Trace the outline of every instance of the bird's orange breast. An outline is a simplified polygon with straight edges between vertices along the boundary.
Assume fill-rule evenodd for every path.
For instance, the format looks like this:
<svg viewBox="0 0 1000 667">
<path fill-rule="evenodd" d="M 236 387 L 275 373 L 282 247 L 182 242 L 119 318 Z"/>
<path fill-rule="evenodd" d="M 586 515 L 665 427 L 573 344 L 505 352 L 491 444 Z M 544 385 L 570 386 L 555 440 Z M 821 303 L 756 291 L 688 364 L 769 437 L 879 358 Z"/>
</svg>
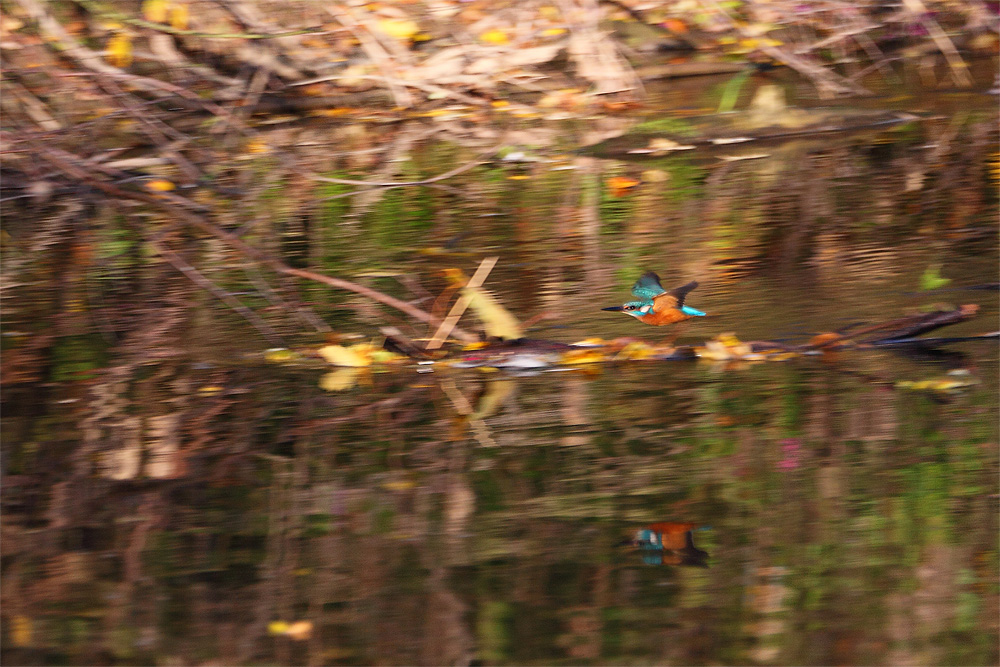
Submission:
<svg viewBox="0 0 1000 667">
<path fill-rule="evenodd" d="M 688 315 L 677 309 L 667 309 L 657 312 L 653 312 L 638 318 L 642 322 L 649 325 L 660 326 L 667 325 L 683 321 L 691 318 L 692 316 Z"/>
</svg>

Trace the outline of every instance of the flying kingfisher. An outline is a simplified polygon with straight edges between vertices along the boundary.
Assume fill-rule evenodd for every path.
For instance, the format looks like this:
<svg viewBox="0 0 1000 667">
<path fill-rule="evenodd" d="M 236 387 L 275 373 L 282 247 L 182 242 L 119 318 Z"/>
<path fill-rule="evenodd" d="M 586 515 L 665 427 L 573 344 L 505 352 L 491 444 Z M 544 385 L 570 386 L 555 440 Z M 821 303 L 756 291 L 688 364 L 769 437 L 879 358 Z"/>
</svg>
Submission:
<svg viewBox="0 0 1000 667">
<path fill-rule="evenodd" d="M 620 306 L 609 307 L 601 309 L 607 311 L 620 311 L 650 325 L 659 326 L 680 322 L 696 316 L 706 316 L 704 312 L 684 305 L 685 296 L 699 285 L 693 281 L 669 291 L 664 290 L 656 273 L 649 271 L 642 275 L 632 287 L 632 294 L 640 300 L 627 302 Z"/>
</svg>

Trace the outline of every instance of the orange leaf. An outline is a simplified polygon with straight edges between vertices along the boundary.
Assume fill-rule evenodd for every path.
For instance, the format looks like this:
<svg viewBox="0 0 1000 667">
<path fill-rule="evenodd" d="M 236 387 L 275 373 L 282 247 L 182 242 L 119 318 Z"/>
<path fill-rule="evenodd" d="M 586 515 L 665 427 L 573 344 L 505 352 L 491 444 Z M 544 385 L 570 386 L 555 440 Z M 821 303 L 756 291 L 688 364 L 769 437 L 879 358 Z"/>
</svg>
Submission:
<svg viewBox="0 0 1000 667">
<path fill-rule="evenodd" d="M 168 192 L 176 189 L 175 184 L 167 180 L 161 179 L 154 179 L 145 183 L 145 187 L 150 190 L 161 192 Z"/>
<path fill-rule="evenodd" d="M 620 176 L 616 176 L 607 179 L 606 183 L 613 197 L 622 197 L 627 194 L 641 182 L 632 178 Z"/>
<path fill-rule="evenodd" d="M 688 32 L 688 28 L 684 22 L 675 18 L 668 18 L 661 23 L 662 27 L 675 34 L 684 34 Z"/>
</svg>

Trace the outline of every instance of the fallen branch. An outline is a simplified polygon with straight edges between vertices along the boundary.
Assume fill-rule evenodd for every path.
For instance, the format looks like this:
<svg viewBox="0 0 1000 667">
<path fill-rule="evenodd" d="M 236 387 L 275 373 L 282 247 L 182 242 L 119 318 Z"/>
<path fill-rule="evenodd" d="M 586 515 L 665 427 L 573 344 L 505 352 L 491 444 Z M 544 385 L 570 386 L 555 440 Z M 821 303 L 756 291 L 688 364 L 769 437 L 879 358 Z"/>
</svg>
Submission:
<svg viewBox="0 0 1000 667">
<path fill-rule="evenodd" d="M 440 86 L 423 82 L 394 79 L 391 83 L 402 86 L 408 86 L 429 93 L 449 97 L 472 106 L 489 106 L 489 101 L 474 97 Z M 351 80 L 364 80 L 379 81 L 390 83 L 389 78 L 385 76 L 369 75 L 355 75 L 351 76 L 335 75 L 330 75 L 310 79 L 290 84 L 289 87 L 303 86 L 332 81 Z"/>
</svg>

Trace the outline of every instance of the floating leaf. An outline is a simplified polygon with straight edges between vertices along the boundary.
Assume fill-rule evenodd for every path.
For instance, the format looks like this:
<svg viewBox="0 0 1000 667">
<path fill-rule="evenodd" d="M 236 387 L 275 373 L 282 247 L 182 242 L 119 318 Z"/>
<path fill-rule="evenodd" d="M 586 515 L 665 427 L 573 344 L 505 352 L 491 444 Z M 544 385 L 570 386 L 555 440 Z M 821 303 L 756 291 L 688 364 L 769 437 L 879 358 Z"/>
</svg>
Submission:
<svg viewBox="0 0 1000 667">
<path fill-rule="evenodd" d="M 123 68 L 128 67 L 132 61 L 132 47 L 131 38 L 125 31 L 115 33 L 108 42 L 107 47 L 107 59 L 109 63 L 116 67 Z"/>
<path fill-rule="evenodd" d="M 271 363 L 287 363 L 301 359 L 301 355 L 294 351 L 284 348 L 271 348 L 265 351 L 264 356 L 265 360 Z"/>
<path fill-rule="evenodd" d="M 947 285 L 951 282 L 951 279 L 940 276 L 940 264 L 932 264 L 923 272 L 920 278 L 920 289 L 925 291 L 934 290 Z"/>
<path fill-rule="evenodd" d="M 15 647 L 25 647 L 30 645 L 32 640 L 32 622 L 30 618 L 20 614 L 12 615 L 10 626 L 10 642 Z"/>
<path fill-rule="evenodd" d="M 414 489 L 417 485 L 416 481 L 412 479 L 407 479 L 398 479 L 386 481 L 382 485 L 383 488 L 390 491 L 399 492 L 406 491 Z"/>
<path fill-rule="evenodd" d="M 606 183 L 612 196 L 618 198 L 622 197 L 629 193 L 641 182 L 636 179 L 622 176 L 615 176 L 607 179 Z"/>
<path fill-rule="evenodd" d="M 603 338 L 596 337 L 592 337 L 573 343 L 574 347 L 597 347 L 605 345 L 606 343 Z"/>
<path fill-rule="evenodd" d="M 283 621 L 274 621 L 268 624 L 268 632 L 273 635 L 282 636 L 286 636 L 295 641 L 303 641 L 310 638 L 313 628 L 313 623 L 310 621 L 298 621 L 291 623 Z"/>
<path fill-rule="evenodd" d="M 358 350 L 360 346 L 346 347 L 338 345 L 328 345 L 318 349 L 317 353 L 329 363 L 337 366 L 348 367 L 365 367 L 371 365 L 371 360 L 364 350 Z"/>
<path fill-rule="evenodd" d="M 253 139 L 247 142 L 244 148 L 245 152 L 255 154 L 264 153 L 269 151 L 269 147 L 267 143 L 261 139 L 257 138 L 258 139 Z"/>
<path fill-rule="evenodd" d="M 155 179 L 148 181 L 144 184 L 147 189 L 160 192 L 166 192 L 176 190 L 176 185 L 168 180 L 162 179 Z"/>
<path fill-rule="evenodd" d="M 597 348 L 588 348 L 590 349 L 571 350 L 564 353 L 558 363 L 565 365 L 578 365 L 596 363 L 601 363 L 607 360 L 607 358 L 602 350 Z"/>
<path fill-rule="evenodd" d="M 977 384 L 977 380 L 964 369 L 955 369 L 943 377 L 917 381 L 898 381 L 895 386 L 900 389 L 936 393 L 949 394 Z"/>
<path fill-rule="evenodd" d="M 711 340 L 706 342 L 704 346 L 695 348 L 695 354 L 700 358 L 717 361 L 740 360 L 763 360 L 763 355 L 754 353 L 749 345 L 742 342 L 731 333 L 724 333 Z"/>
<path fill-rule="evenodd" d="M 682 21 L 675 18 L 668 18 L 663 20 L 660 25 L 667 30 L 675 34 L 684 34 L 688 32 L 688 26 Z"/>
</svg>

